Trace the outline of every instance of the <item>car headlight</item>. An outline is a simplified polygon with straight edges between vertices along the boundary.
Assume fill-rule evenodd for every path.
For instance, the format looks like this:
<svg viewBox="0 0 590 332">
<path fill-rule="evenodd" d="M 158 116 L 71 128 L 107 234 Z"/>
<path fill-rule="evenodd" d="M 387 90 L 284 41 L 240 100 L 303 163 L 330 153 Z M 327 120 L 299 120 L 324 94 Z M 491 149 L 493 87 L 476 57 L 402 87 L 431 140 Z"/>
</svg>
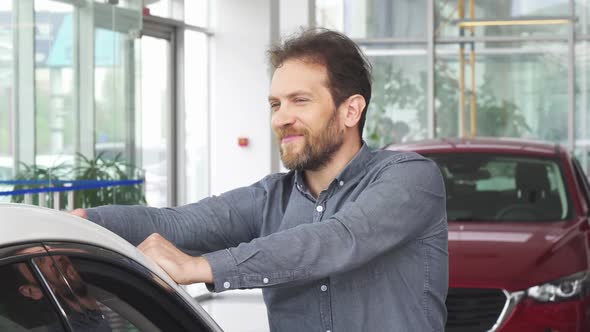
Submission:
<svg viewBox="0 0 590 332">
<path fill-rule="evenodd" d="M 558 279 L 557 280 L 529 288 L 527 292 L 528 297 L 541 302 L 557 302 L 571 300 L 579 298 L 588 293 L 589 286 L 589 274 L 586 272 L 580 272 L 570 276 Z"/>
</svg>

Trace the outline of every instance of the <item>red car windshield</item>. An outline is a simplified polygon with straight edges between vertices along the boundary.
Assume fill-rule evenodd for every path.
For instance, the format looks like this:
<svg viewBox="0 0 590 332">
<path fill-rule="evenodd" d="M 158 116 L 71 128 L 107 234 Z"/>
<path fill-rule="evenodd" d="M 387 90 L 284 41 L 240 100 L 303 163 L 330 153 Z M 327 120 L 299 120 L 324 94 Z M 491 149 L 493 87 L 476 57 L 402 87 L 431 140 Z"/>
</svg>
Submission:
<svg viewBox="0 0 590 332">
<path fill-rule="evenodd" d="M 447 192 L 447 216 L 449 221 L 528 221 L 532 222 L 565 220 L 569 217 L 570 205 L 561 170 L 557 159 L 540 158 L 482 153 L 446 153 L 444 154 L 428 154 L 424 155 L 437 163 L 443 175 Z"/>
</svg>

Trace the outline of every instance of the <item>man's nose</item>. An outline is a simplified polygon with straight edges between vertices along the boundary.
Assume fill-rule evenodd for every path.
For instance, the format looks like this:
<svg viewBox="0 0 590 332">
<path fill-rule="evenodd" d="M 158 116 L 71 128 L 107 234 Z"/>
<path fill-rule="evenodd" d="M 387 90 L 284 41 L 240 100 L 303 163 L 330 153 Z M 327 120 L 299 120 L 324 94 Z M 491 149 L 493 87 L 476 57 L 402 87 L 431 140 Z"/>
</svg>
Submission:
<svg viewBox="0 0 590 332">
<path fill-rule="evenodd" d="M 284 106 L 281 106 L 280 108 L 274 111 L 272 115 L 271 124 L 273 128 L 279 128 L 287 126 L 292 125 L 295 123 L 296 119 L 295 115 L 291 112 L 289 108 Z"/>
</svg>

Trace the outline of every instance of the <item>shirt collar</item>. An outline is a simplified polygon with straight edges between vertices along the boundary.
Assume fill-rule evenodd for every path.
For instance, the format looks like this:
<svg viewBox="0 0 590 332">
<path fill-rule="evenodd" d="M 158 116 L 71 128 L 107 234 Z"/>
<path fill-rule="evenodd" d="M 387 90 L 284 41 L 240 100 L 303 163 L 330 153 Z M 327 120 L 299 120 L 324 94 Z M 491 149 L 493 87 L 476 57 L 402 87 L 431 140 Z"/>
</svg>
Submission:
<svg viewBox="0 0 590 332">
<path fill-rule="evenodd" d="M 363 142 L 361 147 L 359 150 L 340 173 L 335 177 L 335 181 L 346 183 L 347 182 L 355 177 L 366 169 L 365 167 L 370 159 L 371 151 L 364 141 Z M 295 184 L 299 190 L 304 191 L 306 190 L 306 188 L 303 176 L 303 171 L 297 170 L 295 173 Z"/>
</svg>

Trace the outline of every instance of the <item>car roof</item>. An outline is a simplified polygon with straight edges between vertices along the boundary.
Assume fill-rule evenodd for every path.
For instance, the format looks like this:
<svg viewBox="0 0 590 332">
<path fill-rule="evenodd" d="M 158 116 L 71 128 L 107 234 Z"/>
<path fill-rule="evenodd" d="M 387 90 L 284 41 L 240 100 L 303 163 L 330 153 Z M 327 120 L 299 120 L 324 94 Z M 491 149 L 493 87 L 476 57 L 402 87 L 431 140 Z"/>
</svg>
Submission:
<svg viewBox="0 0 590 332">
<path fill-rule="evenodd" d="M 521 139 L 493 138 L 440 138 L 399 144 L 393 144 L 385 147 L 386 150 L 407 151 L 414 151 L 420 153 L 442 153 L 465 152 L 488 152 L 545 156 L 556 157 L 567 152 L 562 147 L 556 144 L 545 142 Z"/>
<path fill-rule="evenodd" d="M 46 242 L 63 242 L 87 244 L 110 250 L 132 259 L 150 270 L 163 280 L 196 308 L 208 321 L 213 322 L 208 315 L 184 289 L 177 285 L 165 271 L 144 255 L 134 246 L 114 233 L 92 222 L 68 213 L 41 207 L 22 204 L 0 203 L 0 221 L 3 230 L 0 234 L 0 247 L 8 246 L 23 243 Z"/>
<path fill-rule="evenodd" d="M 58 241 L 82 243 L 101 247 L 113 251 L 130 258 L 153 270 L 164 279 L 171 279 L 168 275 L 157 266 L 128 242 L 109 230 L 85 219 L 73 215 L 69 213 L 42 207 L 22 204 L 0 203 L 0 219 L 2 223 L 2 228 L 7 231 L 0 232 L 0 247 L 22 243 Z"/>
</svg>

